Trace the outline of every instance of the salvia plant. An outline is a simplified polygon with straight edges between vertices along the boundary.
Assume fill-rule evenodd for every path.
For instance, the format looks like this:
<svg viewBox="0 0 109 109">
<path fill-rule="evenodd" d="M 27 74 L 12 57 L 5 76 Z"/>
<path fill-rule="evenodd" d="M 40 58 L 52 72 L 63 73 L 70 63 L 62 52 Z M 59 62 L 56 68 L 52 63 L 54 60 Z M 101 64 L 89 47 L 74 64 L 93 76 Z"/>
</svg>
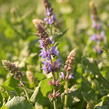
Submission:
<svg viewBox="0 0 109 109">
<path fill-rule="evenodd" d="M 63 54 L 59 47 L 63 41 L 58 40 L 63 38 L 68 29 L 62 29 L 65 22 L 61 22 L 56 15 L 49 0 L 41 0 L 45 11 L 45 17 L 41 19 L 37 18 L 33 19 L 31 23 L 34 25 L 35 33 L 35 41 L 32 43 L 37 43 L 37 53 L 36 53 L 31 56 L 36 57 L 31 61 L 37 61 L 37 65 L 30 65 L 27 61 L 32 59 L 24 58 L 29 56 L 28 50 L 31 44 L 27 43 L 27 48 L 22 52 L 27 52 L 21 59 L 22 62 L 14 62 L 7 60 L 2 60 L 2 64 L 5 69 L 9 72 L 5 78 L 7 80 L 0 83 L 0 103 L 1 109 L 109 109 L 109 82 L 107 77 L 106 79 L 108 68 L 108 59 L 106 55 L 107 50 L 104 49 L 107 42 L 106 34 L 103 23 L 99 16 L 95 3 L 91 1 L 89 4 L 90 8 L 90 14 L 91 18 L 90 20 L 92 25 L 91 29 L 93 30 L 89 40 L 92 43 L 86 46 L 84 50 L 82 48 L 82 44 L 80 48 L 74 46 L 72 50 L 69 50 L 69 53 L 63 57 L 64 53 Z M 97 57 L 86 56 L 88 51 L 86 48 L 91 45 L 91 50 L 97 53 Z M 56 0 L 60 3 L 66 4 L 70 2 L 70 0 Z M 14 13 L 15 21 L 16 17 L 15 10 L 11 12 Z M 18 21 L 14 22 L 16 24 L 20 23 L 19 19 Z M 25 22 L 22 27 L 25 28 Z M 36 67 L 38 67 L 38 71 L 36 71 Z M 66 47 L 62 45 L 63 49 Z M 23 23 L 21 19 L 21 25 Z M 36 47 L 32 45 L 34 49 Z M 21 66 L 23 63 L 23 67 Z M 70 8 L 67 9 L 70 10 Z"/>
</svg>

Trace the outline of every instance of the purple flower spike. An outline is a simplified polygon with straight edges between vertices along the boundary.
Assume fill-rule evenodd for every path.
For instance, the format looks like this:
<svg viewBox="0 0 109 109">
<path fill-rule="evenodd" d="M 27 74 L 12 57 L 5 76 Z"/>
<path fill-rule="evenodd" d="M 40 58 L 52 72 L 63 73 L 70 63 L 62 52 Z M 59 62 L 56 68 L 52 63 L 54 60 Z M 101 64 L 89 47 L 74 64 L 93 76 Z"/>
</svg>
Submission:
<svg viewBox="0 0 109 109">
<path fill-rule="evenodd" d="M 48 8 L 47 7 L 46 12 L 47 17 L 43 19 L 45 20 L 44 21 L 48 24 L 52 24 L 56 21 L 56 17 L 54 13 L 53 14 L 53 9 L 52 8 Z"/>
<path fill-rule="evenodd" d="M 48 32 L 47 34 L 46 29 L 44 25 L 42 24 L 44 23 L 36 19 L 34 21 L 35 27 L 37 27 L 38 31 L 37 35 L 40 37 L 39 44 L 40 42 L 40 49 L 41 47 L 40 55 L 43 59 L 44 62 L 43 63 L 42 70 L 43 68 L 44 73 L 48 73 L 52 72 L 53 73 L 57 72 L 60 68 L 60 63 L 58 59 L 59 52 L 54 44 L 55 43 L 52 39 L 52 37 L 49 37 Z M 50 24 L 54 23 L 55 19 L 55 16 L 52 12 L 52 8 L 48 8 L 49 9 L 47 13 L 47 18 L 44 19 L 47 20 L 49 24 Z M 49 7 L 49 3 L 48 6 Z"/>
</svg>

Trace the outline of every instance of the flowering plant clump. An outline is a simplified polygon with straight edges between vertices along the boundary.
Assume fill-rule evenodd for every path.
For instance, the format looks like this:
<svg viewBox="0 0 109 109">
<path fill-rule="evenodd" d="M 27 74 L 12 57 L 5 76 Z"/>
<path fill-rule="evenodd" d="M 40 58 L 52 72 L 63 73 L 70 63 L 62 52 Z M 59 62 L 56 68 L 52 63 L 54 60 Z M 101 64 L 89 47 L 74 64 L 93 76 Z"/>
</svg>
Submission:
<svg viewBox="0 0 109 109">
<path fill-rule="evenodd" d="M 108 26 L 108 14 L 101 9 L 104 5 L 109 6 L 101 0 L 97 2 L 93 2 L 92 0 L 88 3 L 88 1 L 80 2 L 81 5 L 78 9 L 78 0 L 40 0 L 36 0 L 35 3 L 31 4 L 33 6 L 31 12 L 29 9 L 28 13 L 24 12 L 22 8 L 23 2 L 21 4 L 22 13 L 15 8 L 8 10 L 11 15 L 6 12 L 6 19 L 4 15 L 5 20 L 0 18 L 1 22 L 0 23 L 2 29 L 0 29 L 0 40 L 1 43 L 0 48 L 2 48 L 0 54 L 2 60 L 0 65 L 0 109 L 109 109 L 109 61 L 109 44 L 108 31 L 105 24 Z M 95 3 L 98 4 L 100 13 L 98 16 L 98 11 Z M 91 10 L 90 14 L 91 20 L 87 19 L 89 15 L 89 7 Z M 92 27 L 88 27 L 88 23 L 89 25 L 91 21 Z M 25 1 L 24 6 L 28 6 L 26 2 Z M 7 48 L 3 45 L 7 44 Z M 89 34 L 92 35 L 88 38 Z M 53 9 L 52 6 L 56 6 Z M 90 4 L 90 7 L 87 5 Z M 103 8 L 108 10 L 107 8 Z M 31 33 L 35 32 L 35 34 Z"/>
</svg>

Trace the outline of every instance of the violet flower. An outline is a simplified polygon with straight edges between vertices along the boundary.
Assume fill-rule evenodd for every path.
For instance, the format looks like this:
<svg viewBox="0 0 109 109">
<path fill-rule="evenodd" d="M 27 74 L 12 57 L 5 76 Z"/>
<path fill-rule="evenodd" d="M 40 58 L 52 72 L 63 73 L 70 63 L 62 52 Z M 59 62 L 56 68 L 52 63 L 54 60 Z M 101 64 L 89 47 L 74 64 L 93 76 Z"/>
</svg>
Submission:
<svg viewBox="0 0 109 109">
<path fill-rule="evenodd" d="M 67 79 L 65 80 L 69 80 L 75 77 L 74 76 L 72 73 L 70 73 L 66 72 L 66 76 L 62 71 L 60 74 L 60 78 L 64 80 Z"/>
<path fill-rule="evenodd" d="M 96 41 L 103 41 L 105 39 L 105 35 L 104 31 L 102 31 L 98 34 L 93 34 L 90 38 L 91 40 Z"/>
</svg>

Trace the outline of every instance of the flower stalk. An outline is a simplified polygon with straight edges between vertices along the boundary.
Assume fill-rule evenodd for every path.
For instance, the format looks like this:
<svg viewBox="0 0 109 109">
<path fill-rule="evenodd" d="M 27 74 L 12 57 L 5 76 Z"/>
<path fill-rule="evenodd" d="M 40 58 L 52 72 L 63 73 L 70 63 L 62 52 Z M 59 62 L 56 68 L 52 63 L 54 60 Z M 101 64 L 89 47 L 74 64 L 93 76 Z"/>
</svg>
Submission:
<svg viewBox="0 0 109 109">
<path fill-rule="evenodd" d="M 66 80 L 65 83 L 65 88 L 64 86 L 65 90 L 65 94 L 64 103 L 64 108 L 66 109 L 68 105 L 68 80 Z"/>
<path fill-rule="evenodd" d="M 29 96 L 26 88 L 24 84 L 22 79 L 24 75 L 23 76 L 23 72 L 21 72 L 19 67 L 18 67 L 13 63 L 9 61 L 5 60 L 2 60 L 2 63 L 4 66 L 12 75 L 16 80 L 19 80 L 19 86 L 23 88 L 21 89 L 23 89 L 27 99 L 29 102 Z"/>
<path fill-rule="evenodd" d="M 64 69 L 66 73 L 67 74 L 65 74 L 61 72 L 61 78 L 65 80 L 65 86 L 64 84 L 65 91 L 64 104 L 64 108 L 67 109 L 68 107 L 68 92 L 69 94 L 68 90 L 69 80 L 73 78 L 73 74 L 71 73 L 73 68 L 72 67 L 72 63 L 73 65 L 76 54 L 76 49 L 75 49 L 73 50 L 72 50 L 68 56 L 66 61 L 65 64 Z"/>
<path fill-rule="evenodd" d="M 54 109 L 57 109 L 56 105 L 56 101 L 54 99 L 53 101 L 53 105 Z"/>
<path fill-rule="evenodd" d="M 51 73 L 52 75 L 52 81 L 49 81 L 49 85 L 53 85 L 54 87 L 53 92 L 48 95 L 48 98 L 52 100 L 50 101 L 54 101 L 53 102 L 54 109 L 56 109 L 56 99 L 59 95 L 59 92 L 58 92 L 56 87 L 59 85 L 60 85 L 59 82 L 55 76 L 55 72 L 56 74 L 58 70 L 59 72 L 60 66 L 60 62 L 58 58 L 59 54 L 59 51 L 58 51 L 56 46 L 55 43 L 51 37 L 49 37 L 48 33 L 47 33 L 45 28 L 43 24 L 44 23 L 39 22 L 41 21 L 37 19 L 34 19 L 33 22 L 38 31 L 37 35 L 40 37 L 40 42 L 39 40 L 40 44 L 41 51 L 40 55 L 43 61 L 42 62 L 43 64 L 42 69 L 44 74 L 48 74 Z M 52 32 L 51 33 L 52 35 Z"/>
</svg>

